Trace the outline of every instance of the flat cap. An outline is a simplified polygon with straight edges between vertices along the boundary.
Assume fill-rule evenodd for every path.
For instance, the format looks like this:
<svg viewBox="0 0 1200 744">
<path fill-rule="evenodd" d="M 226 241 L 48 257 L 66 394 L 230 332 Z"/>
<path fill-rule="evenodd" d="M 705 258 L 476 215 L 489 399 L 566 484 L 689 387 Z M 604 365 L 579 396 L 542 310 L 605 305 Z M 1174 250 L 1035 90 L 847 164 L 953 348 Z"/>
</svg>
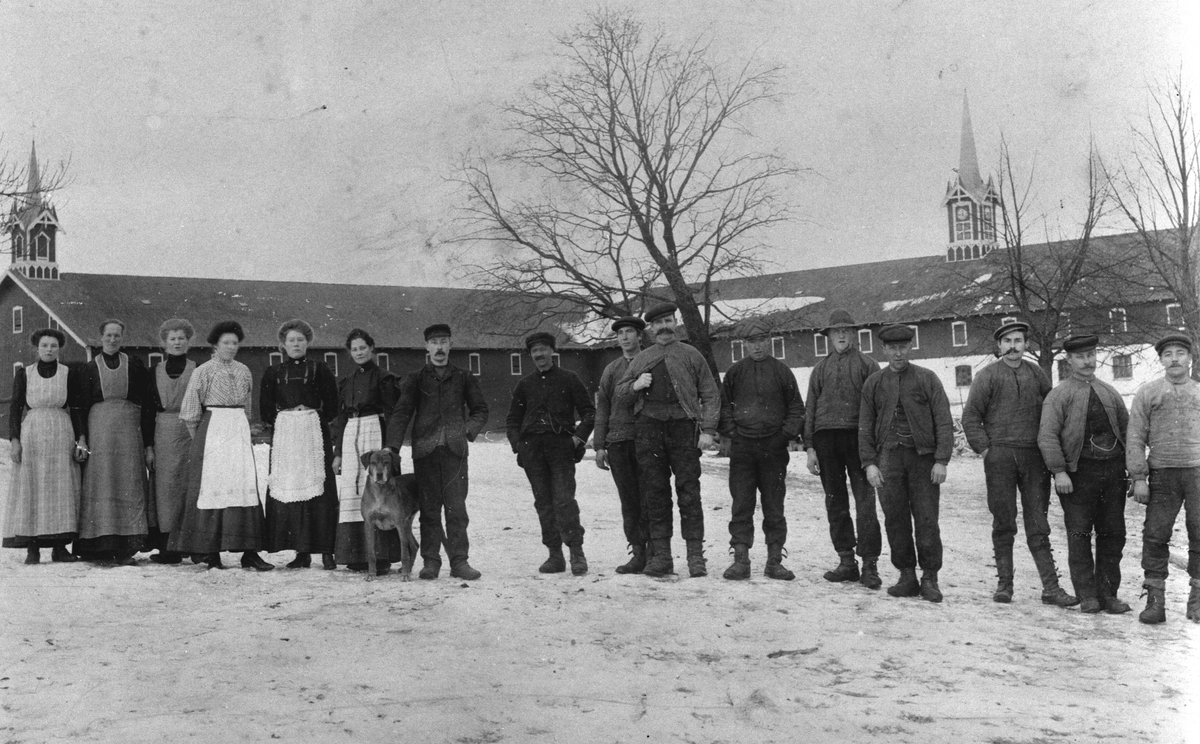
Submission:
<svg viewBox="0 0 1200 744">
<path fill-rule="evenodd" d="M 677 305 L 673 303 L 667 302 L 653 306 L 644 313 L 643 317 L 646 323 L 650 323 L 659 318 L 668 315 L 673 315 L 678 309 Z"/>
<path fill-rule="evenodd" d="M 629 327 L 635 328 L 639 332 L 644 331 L 646 327 L 646 322 L 642 319 L 636 316 L 626 316 L 618 319 L 613 322 L 611 328 L 614 334 L 622 328 Z"/>
<path fill-rule="evenodd" d="M 435 337 L 448 337 L 452 335 L 449 324 L 437 323 L 424 328 L 424 339 L 427 341 Z"/>
<path fill-rule="evenodd" d="M 1064 341 L 1062 347 L 1064 352 L 1069 353 L 1075 353 L 1084 352 L 1095 349 L 1099 343 L 1099 337 L 1095 335 L 1080 335 L 1070 337 Z"/>
<path fill-rule="evenodd" d="M 1192 339 L 1187 335 L 1179 333 L 1173 333 L 1163 337 L 1155 343 L 1154 347 L 1157 353 L 1161 355 L 1164 349 L 1170 345 L 1176 345 L 1181 346 L 1190 354 L 1192 350 Z"/>
<path fill-rule="evenodd" d="M 838 328 L 856 328 L 857 325 L 848 311 L 839 308 L 831 311 L 827 324 L 820 332 L 824 335 L 829 335 L 829 331 Z"/>
<path fill-rule="evenodd" d="M 750 339 L 769 336 L 771 331 L 767 323 L 761 319 L 755 318 L 744 323 L 739 327 L 737 335 L 741 338 L 746 339 Z"/>
<path fill-rule="evenodd" d="M 993 334 L 994 340 L 998 342 L 1007 334 L 1016 331 L 1022 331 L 1027 338 L 1030 328 L 1029 324 L 1021 321 L 1014 321 L 1002 324 Z"/>
<path fill-rule="evenodd" d="M 525 339 L 525 343 L 527 350 L 531 350 L 533 346 L 540 344 L 544 344 L 556 350 L 557 344 L 554 335 L 544 331 L 540 331 L 529 334 Z"/>
<path fill-rule="evenodd" d="M 897 343 L 910 341 L 914 338 L 915 334 L 914 330 L 907 325 L 895 324 L 882 327 L 877 333 L 880 340 L 884 343 Z"/>
</svg>

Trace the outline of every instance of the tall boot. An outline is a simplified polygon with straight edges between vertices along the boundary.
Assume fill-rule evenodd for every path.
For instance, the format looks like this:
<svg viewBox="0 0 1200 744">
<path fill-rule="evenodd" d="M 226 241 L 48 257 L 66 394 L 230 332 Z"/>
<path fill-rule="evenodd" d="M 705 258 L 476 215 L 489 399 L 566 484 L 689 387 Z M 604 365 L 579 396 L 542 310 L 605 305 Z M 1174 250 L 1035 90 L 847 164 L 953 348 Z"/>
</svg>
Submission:
<svg viewBox="0 0 1200 744">
<path fill-rule="evenodd" d="M 876 590 L 882 586 L 882 581 L 879 575 L 877 565 L 877 558 L 870 558 L 864 557 L 863 559 L 861 575 L 859 581 L 861 585 L 869 589 Z"/>
<path fill-rule="evenodd" d="M 768 544 L 768 559 L 764 571 L 764 575 L 769 578 L 790 581 L 796 577 L 793 572 L 782 565 L 783 547 L 780 543 Z"/>
<path fill-rule="evenodd" d="M 1048 537 L 1045 542 L 1036 546 L 1030 546 L 1031 554 L 1043 585 L 1043 591 L 1041 597 L 1042 603 L 1063 607 L 1071 607 L 1079 604 L 1079 599 L 1063 590 L 1059 584 L 1059 579 Z"/>
<path fill-rule="evenodd" d="M 646 548 L 644 544 L 632 544 L 630 547 L 631 559 L 626 563 L 615 568 L 617 574 L 633 574 L 642 573 L 646 565 Z"/>
<path fill-rule="evenodd" d="M 888 588 L 887 592 L 890 596 L 897 597 L 912 597 L 917 596 L 920 592 L 921 588 L 917 578 L 915 568 L 906 568 L 901 570 L 899 581 L 894 585 Z"/>
<path fill-rule="evenodd" d="M 839 551 L 840 564 L 834 569 L 824 573 L 824 580 L 832 582 L 846 582 L 857 581 L 861 578 L 857 562 L 853 551 Z"/>
<path fill-rule="evenodd" d="M 566 571 L 566 564 L 562 552 L 561 544 L 560 546 L 548 549 L 549 553 L 547 560 L 542 563 L 538 570 L 541 573 L 558 573 Z M 434 576 L 436 579 L 436 572 Z"/>
<path fill-rule="evenodd" d="M 723 577 L 728 580 L 747 580 L 750 576 L 750 561 L 748 553 L 749 547 L 744 544 L 736 544 L 731 547 L 734 554 L 734 559 L 732 563 L 724 572 Z"/>
<path fill-rule="evenodd" d="M 1190 582 L 1190 592 L 1186 607 L 1186 617 L 1195 622 L 1200 623 L 1200 578 L 1192 578 Z"/>
<path fill-rule="evenodd" d="M 651 541 L 653 553 L 643 571 L 644 575 L 659 577 L 674 573 L 670 542 L 670 538 L 656 539 Z"/>
<path fill-rule="evenodd" d="M 938 603 L 943 602 L 943 596 L 937 582 L 937 570 L 924 571 L 920 583 L 920 594 L 921 598 L 927 601 Z"/>
<path fill-rule="evenodd" d="M 1014 592 L 1013 584 L 1014 570 L 1013 557 L 1010 549 L 1005 555 L 997 552 L 995 557 L 997 569 L 998 581 L 997 588 L 993 595 L 993 601 L 997 603 L 1011 603 Z"/>
<path fill-rule="evenodd" d="M 703 577 L 707 575 L 706 560 L 703 555 L 703 542 L 699 539 L 686 539 L 688 568 L 690 577 Z"/>
<path fill-rule="evenodd" d="M 582 544 L 569 546 L 571 571 L 572 575 L 577 576 L 585 575 L 588 571 L 588 564 L 582 548 Z"/>
<path fill-rule="evenodd" d="M 1157 624 L 1165 622 L 1165 581 L 1161 579 L 1146 579 L 1144 585 L 1146 591 L 1147 601 L 1145 609 L 1139 615 L 1139 622 L 1146 624 Z M 1193 595 L 1196 589 L 1193 585 Z"/>
<path fill-rule="evenodd" d="M 1101 610 L 1111 614 L 1122 614 L 1132 611 L 1130 605 L 1119 599 L 1117 595 L 1117 591 L 1107 573 L 1097 571 L 1097 599 Z"/>
</svg>

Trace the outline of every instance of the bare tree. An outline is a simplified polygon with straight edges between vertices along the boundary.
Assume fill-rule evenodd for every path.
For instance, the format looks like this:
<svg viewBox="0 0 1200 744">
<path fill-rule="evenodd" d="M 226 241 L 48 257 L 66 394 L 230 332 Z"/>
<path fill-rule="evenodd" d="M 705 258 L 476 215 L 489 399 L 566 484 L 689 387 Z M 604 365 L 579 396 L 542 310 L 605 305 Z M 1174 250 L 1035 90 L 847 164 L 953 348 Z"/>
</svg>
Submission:
<svg viewBox="0 0 1200 744">
<path fill-rule="evenodd" d="M 478 283 L 536 303 L 613 317 L 635 311 L 648 302 L 668 297 L 678 304 L 689 339 L 717 371 L 709 334 L 709 289 L 714 279 L 761 272 L 756 234 L 789 216 L 782 185 L 799 170 L 773 154 L 740 149 L 737 140 L 746 137 L 750 109 L 775 99 L 779 68 L 720 62 L 705 38 L 673 45 L 661 31 L 647 31 L 631 12 L 603 10 L 561 38 L 561 67 L 533 84 L 521 99 L 505 108 L 519 143 L 491 164 L 479 158 L 462 166 L 471 231 L 460 239 L 501 247 L 497 259 L 470 265 Z M 538 184 L 523 197 L 502 196 L 492 165 L 509 166 L 516 177 Z"/>
<path fill-rule="evenodd" d="M 1197 242 L 1197 221 L 1200 211 L 1200 145 L 1189 91 L 1180 74 L 1167 80 L 1162 90 L 1150 91 L 1150 105 L 1145 124 L 1133 127 L 1134 144 L 1130 162 L 1107 168 L 1105 174 L 1111 185 L 1116 205 L 1133 230 L 1156 279 L 1170 292 L 1180 307 L 1179 324 L 1200 344 L 1200 246 Z M 1193 365 L 1193 376 L 1200 380 L 1200 365 Z"/>
</svg>

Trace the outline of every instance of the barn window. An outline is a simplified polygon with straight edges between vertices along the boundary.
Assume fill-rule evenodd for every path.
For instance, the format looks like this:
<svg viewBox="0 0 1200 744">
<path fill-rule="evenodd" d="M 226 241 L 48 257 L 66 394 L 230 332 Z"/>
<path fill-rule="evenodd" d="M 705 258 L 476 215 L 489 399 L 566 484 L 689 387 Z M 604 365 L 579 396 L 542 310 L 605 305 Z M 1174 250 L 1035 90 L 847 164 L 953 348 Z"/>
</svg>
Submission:
<svg viewBox="0 0 1200 744">
<path fill-rule="evenodd" d="M 152 352 L 147 355 L 147 362 L 149 367 L 152 368 L 157 364 L 162 362 L 164 357 L 162 353 Z"/>
<path fill-rule="evenodd" d="M 860 350 L 865 353 L 872 353 L 873 349 L 873 337 L 870 329 L 862 329 L 858 331 L 858 342 Z"/>
<path fill-rule="evenodd" d="M 952 343 L 954 347 L 963 347 L 967 345 L 967 324 L 962 321 L 952 322 Z"/>
<path fill-rule="evenodd" d="M 970 365 L 959 365 L 955 367 L 955 372 L 956 386 L 961 387 L 970 387 L 972 380 L 972 369 Z"/>
<path fill-rule="evenodd" d="M 1071 370 L 1069 364 L 1066 359 L 1059 359 L 1057 362 L 1057 368 L 1058 378 L 1060 382 L 1069 378 L 1071 374 Z"/>
<path fill-rule="evenodd" d="M 477 376 L 481 375 L 481 357 L 479 353 L 471 353 L 469 356 L 469 370 L 472 375 Z"/>
<path fill-rule="evenodd" d="M 268 356 L 268 361 L 269 365 L 273 365 L 282 364 L 283 360 L 283 354 L 280 352 L 271 352 Z"/>
<path fill-rule="evenodd" d="M 1128 354 L 1118 354 L 1113 357 L 1112 363 L 1114 380 L 1121 379 L 1131 379 L 1133 376 L 1133 363 L 1132 356 Z"/>
<path fill-rule="evenodd" d="M 522 375 L 522 355 L 519 353 L 512 353 L 510 356 L 510 371 L 511 375 Z"/>
<path fill-rule="evenodd" d="M 741 340 L 733 340 L 731 343 L 731 360 L 735 362 L 739 361 L 745 357 L 744 342 Z"/>
<path fill-rule="evenodd" d="M 390 358 L 388 353 L 378 353 L 376 356 L 376 363 L 381 369 L 390 371 Z"/>
<path fill-rule="evenodd" d="M 1113 308 L 1109 311 L 1110 327 L 1111 333 L 1122 333 L 1127 332 L 1127 316 L 1125 308 Z"/>
<path fill-rule="evenodd" d="M 824 357 L 828 355 L 828 339 L 825 335 L 817 333 L 819 334 L 814 334 L 814 352 L 817 357 Z"/>
<path fill-rule="evenodd" d="M 907 326 L 912 329 L 914 334 L 911 345 L 911 349 L 915 350 L 920 348 L 919 337 L 919 328 L 914 325 Z"/>
<path fill-rule="evenodd" d="M 783 337 L 773 337 L 771 341 L 772 347 L 772 356 L 777 359 L 785 359 L 785 342 Z"/>
<path fill-rule="evenodd" d="M 338 374 L 338 354 L 335 352 L 326 352 L 324 355 L 324 360 L 336 378 Z"/>
<path fill-rule="evenodd" d="M 15 306 L 12 311 L 12 330 L 15 335 L 23 332 L 23 306 Z"/>
</svg>

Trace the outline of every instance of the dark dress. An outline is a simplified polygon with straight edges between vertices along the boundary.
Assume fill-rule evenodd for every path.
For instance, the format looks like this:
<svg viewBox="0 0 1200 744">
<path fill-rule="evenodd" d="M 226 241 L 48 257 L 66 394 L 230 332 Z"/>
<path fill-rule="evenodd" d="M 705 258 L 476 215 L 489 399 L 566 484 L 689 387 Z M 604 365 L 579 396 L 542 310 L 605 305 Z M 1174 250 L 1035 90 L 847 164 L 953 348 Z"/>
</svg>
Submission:
<svg viewBox="0 0 1200 744">
<path fill-rule="evenodd" d="M 184 354 L 167 356 L 164 361 L 149 371 L 153 382 L 150 393 L 156 415 L 155 440 L 155 469 L 150 480 L 150 494 L 151 512 L 156 515 L 157 532 L 150 535 L 149 546 L 166 551 L 171 532 L 177 531 L 182 516 L 187 489 L 188 462 L 192 439 L 186 425 L 179 417 L 181 402 L 196 365 Z"/>
<path fill-rule="evenodd" d="M 265 534 L 267 551 L 272 552 L 287 550 L 314 553 L 333 553 L 335 549 L 338 508 L 336 480 L 332 470 L 332 443 L 330 423 L 338 413 L 338 392 L 336 379 L 325 362 L 304 358 L 287 360 L 268 369 L 262 380 L 260 396 L 260 416 L 265 427 L 273 430 L 279 413 L 302 405 L 317 411 L 320 423 L 325 469 L 324 488 L 322 493 L 307 500 L 285 503 L 271 497 L 271 489 L 267 488 Z"/>
</svg>

